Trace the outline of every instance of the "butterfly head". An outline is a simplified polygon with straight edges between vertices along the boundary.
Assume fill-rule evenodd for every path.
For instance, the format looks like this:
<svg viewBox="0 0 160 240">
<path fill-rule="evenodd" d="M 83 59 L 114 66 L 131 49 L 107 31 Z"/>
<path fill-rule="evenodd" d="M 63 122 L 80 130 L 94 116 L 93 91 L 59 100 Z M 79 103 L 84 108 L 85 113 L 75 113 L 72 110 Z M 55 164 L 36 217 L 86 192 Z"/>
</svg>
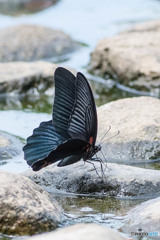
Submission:
<svg viewBox="0 0 160 240">
<path fill-rule="evenodd" d="M 96 145 L 98 146 L 94 146 L 94 149 L 95 153 L 99 152 L 101 149 L 101 145 Z"/>
</svg>

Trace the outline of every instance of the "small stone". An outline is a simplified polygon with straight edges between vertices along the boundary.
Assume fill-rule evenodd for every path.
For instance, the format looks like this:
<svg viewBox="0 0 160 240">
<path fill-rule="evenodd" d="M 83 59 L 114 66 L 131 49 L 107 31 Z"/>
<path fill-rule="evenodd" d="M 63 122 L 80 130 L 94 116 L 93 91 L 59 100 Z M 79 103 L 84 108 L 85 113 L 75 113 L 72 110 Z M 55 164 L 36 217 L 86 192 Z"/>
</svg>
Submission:
<svg viewBox="0 0 160 240">
<path fill-rule="evenodd" d="M 23 147 L 22 143 L 19 138 L 12 135 L 2 132 L 0 132 L 0 160 L 10 159 L 11 158 L 15 157 L 15 156 L 20 154 L 22 150 L 22 145 Z"/>
</svg>

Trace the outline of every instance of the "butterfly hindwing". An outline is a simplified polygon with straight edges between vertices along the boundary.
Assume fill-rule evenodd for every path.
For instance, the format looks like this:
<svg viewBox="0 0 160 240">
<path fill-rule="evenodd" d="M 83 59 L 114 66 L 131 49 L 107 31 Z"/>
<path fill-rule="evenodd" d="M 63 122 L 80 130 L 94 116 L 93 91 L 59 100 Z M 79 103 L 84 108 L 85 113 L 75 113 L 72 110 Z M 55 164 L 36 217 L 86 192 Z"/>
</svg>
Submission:
<svg viewBox="0 0 160 240">
<path fill-rule="evenodd" d="M 73 111 L 69 121 L 68 134 L 73 138 L 78 138 L 78 137 L 88 142 L 89 142 L 91 136 L 92 138 L 93 136 L 93 144 L 95 143 L 97 134 L 97 115 L 95 103 L 91 89 L 89 84 L 83 74 L 79 73 L 77 74 L 76 85 L 76 94 L 75 99 L 76 99 Z"/>
<path fill-rule="evenodd" d="M 24 157 L 28 164 L 29 165 L 31 166 L 38 161 L 43 159 L 48 156 L 51 151 L 56 148 L 60 144 L 66 140 L 66 139 L 57 133 L 55 128 L 52 123 L 52 121 L 47 121 L 49 122 L 42 122 L 38 128 L 34 129 L 33 134 L 27 139 L 27 143 L 24 147 L 23 149 L 24 153 Z"/>
<path fill-rule="evenodd" d="M 82 158 L 83 157 L 83 153 L 87 146 L 87 143 L 84 141 L 80 139 L 68 139 L 68 140 L 58 145 L 54 150 L 49 153 L 49 155 L 42 160 L 36 162 L 32 167 L 34 171 L 37 171 L 44 167 L 56 162 L 56 161 L 61 160 L 58 166 L 63 166 L 71 164 L 76 162 Z"/>
</svg>

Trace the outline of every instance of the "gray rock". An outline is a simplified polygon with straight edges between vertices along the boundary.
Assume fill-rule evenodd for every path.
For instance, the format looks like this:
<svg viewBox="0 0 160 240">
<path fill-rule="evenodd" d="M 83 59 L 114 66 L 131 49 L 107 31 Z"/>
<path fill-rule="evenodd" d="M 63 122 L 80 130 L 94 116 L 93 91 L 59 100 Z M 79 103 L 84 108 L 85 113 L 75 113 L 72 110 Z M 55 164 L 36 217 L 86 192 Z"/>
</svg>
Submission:
<svg viewBox="0 0 160 240">
<path fill-rule="evenodd" d="M 51 232 L 28 238 L 26 239 L 31 240 L 44 240 L 42 239 L 49 240 L 53 240 L 51 239 L 60 240 L 84 240 L 124 240 L 125 238 L 123 237 L 117 232 L 107 227 L 101 226 L 97 224 L 75 224 L 77 225 L 70 226 L 59 230 L 55 232 Z"/>
<path fill-rule="evenodd" d="M 137 233 L 139 228 L 143 229 L 142 230 L 142 234 L 143 232 L 145 233 L 160 232 L 160 197 L 158 197 L 158 198 L 147 201 L 137 206 L 130 210 L 126 216 L 125 223 L 125 224 L 122 229 L 124 229 L 122 230 L 129 233 L 133 232 L 133 236 L 136 231 Z M 150 236 L 155 236 L 151 234 L 150 234 Z"/>
<path fill-rule="evenodd" d="M 111 129 L 105 137 L 106 141 L 102 145 L 102 150 L 108 161 L 113 162 L 129 163 L 142 162 L 147 162 L 160 159 L 160 100 L 155 98 L 149 97 L 137 97 L 135 98 L 130 98 L 118 100 L 104 105 L 99 108 L 98 109 L 99 128 L 98 131 L 98 140 L 102 139 L 102 138 L 110 125 Z M 113 137 L 118 130 L 120 131 L 120 135 Z M 102 157 L 101 153 L 99 156 Z"/>
<path fill-rule="evenodd" d="M 143 198 L 151 197 L 156 196 L 160 194 L 160 171 L 156 170 L 152 170 L 134 167 L 117 164 L 110 163 L 105 171 L 105 178 L 99 177 L 96 173 L 93 165 L 88 163 L 84 164 L 82 161 L 78 162 L 78 163 L 61 168 L 54 165 L 46 167 L 38 172 L 34 172 L 30 170 L 22 174 L 28 177 L 36 183 L 46 190 L 50 192 L 65 192 L 77 194 L 101 195 L 108 196 L 128 197 Z M 102 174 L 99 162 L 94 162 L 96 169 L 101 177 Z"/>
<path fill-rule="evenodd" d="M 151 20 L 153 21 L 149 21 L 136 24 L 131 27 L 132 28 L 127 29 L 123 32 L 121 32 L 121 34 L 129 32 L 144 32 L 148 31 L 146 32 L 152 31 L 150 32 L 155 31 L 159 31 L 160 29 L 160 20 Z"/>
<path fill-rule="evenodd" d="M 22 142 L 16 137 L 12 135 L 2 132 L 0 132 L 0 160 L 3 160 L 12 158 L 17 155 L 21 153 L 22 149 Z"/>
<path fill-rule="evenodd" d="M 17 26 L 11 27 L 1 30 L 0 31 L 0 62 L 23 61 L 30 61 L 42 59 L 47 59 L 55 57 L 61 57 L 72 52 L 77 49 L 79 45 L 74 41 L 66 34 L 61 31 L 55 30 L 49 28 L 33 25 L 21 25 Z"/>
<path fill-rule="evenodd" d="M 57 67 L 57 65 L 48 62 L 42 61 L 39 61 L 35 62 L 16 62 L 4 63 L 0 63 L 0 93 L 7 93 L 14 92 L 19 94 L 24 93 L 36 93 L 34 94 L 44 93 L 47 89 L 52 87 L 53 89 L 54 80 L 53 78 L 54 72 Z"/>
<path fill-rule="evenodd" d="M 0 232 L 4 234 L 20 234 L 18 235 L 33 234 L 48 231 L 57 227 L 57 223 L 61 220 L 61 209 L 56 201 L 52 203 L 48 193 L 44 192 L 40 187 L 33 182 L 27 178 L 17 174 L 13 174 L 6 172 L 0 171 L 0 210 L 1 208 L 0 215 Z"/>
<path fill-rule="evenodd" d="M 0 0 L 0 12 L 3 14 L 17 15 L 21 14 L 34 12 L 42 10 L 49 7 L 57 2 L 57 0 Z"/>
<path fill-rule="evenodd" d="M 160 21 L 148 22 L 138 25 L 132 29 L 127 31 L 110 38 L 107 38 L 100 40 L 96 48 L 93 52 L 91 56 L 90 67 L 90 71 L 96 74 L 104 76 L 108 74 L 115 78 L 119 77 L 118 78 L 119 82 L 132 88 L 145 91 L 149 91 L 158 96 L 160 84 L 160 64 L 159 60 L 160 56 L 160 47 L 159 49 L 160 33 L 159 31 L 160 27 Z"/>
</svg>

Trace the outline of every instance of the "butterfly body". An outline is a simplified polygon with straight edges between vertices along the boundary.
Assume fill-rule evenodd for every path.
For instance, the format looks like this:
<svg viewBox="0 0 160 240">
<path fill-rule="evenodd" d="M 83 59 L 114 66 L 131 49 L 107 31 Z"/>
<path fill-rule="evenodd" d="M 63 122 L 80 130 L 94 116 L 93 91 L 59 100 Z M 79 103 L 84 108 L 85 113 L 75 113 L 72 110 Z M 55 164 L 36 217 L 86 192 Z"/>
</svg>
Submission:
<svg viewBox="0 0 160 240">
<path fill-rule="evenodd" d="M 81 73 L 77 73 L 76 77 L 66 69 L 60 67 L 56 69 L 54 78 L 55 80 L 55 98 L 53 108 L 52 120 L 46 122 L 42 122 L 38 128 L 34 129 L 33 133 L 27 140 L 27 144 L 23 147 L 25 159 L 35 172 L 46 166 L 59 161 L 58 166 L 60 167 L 75 163 L 82 159 L 85 161 L 92 160 L 94 155 L 101 149 L 100 145 L 96 146 L 97 128 L 97 115 L 96 108 L 92 92 L 87 79 Z"/>
</svg>

